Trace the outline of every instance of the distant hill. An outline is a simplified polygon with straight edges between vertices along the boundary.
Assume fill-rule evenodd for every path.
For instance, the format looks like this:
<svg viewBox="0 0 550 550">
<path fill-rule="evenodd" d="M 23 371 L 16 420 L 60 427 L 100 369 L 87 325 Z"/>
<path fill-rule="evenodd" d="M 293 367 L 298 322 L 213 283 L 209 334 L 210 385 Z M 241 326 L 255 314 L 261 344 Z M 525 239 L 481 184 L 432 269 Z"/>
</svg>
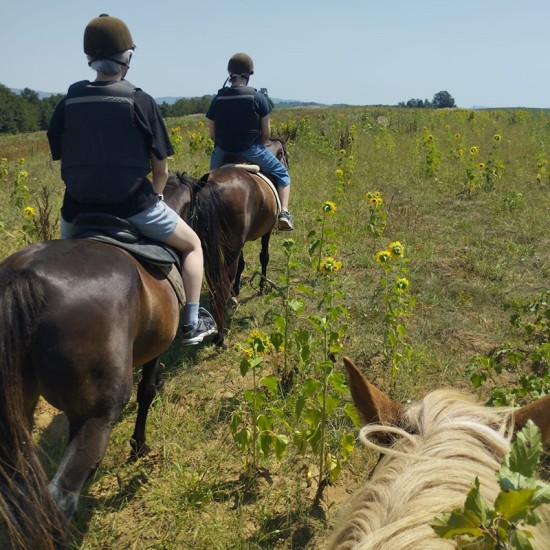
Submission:
<svg viewBox="0 0 550 550">
<path fill-rule="evenodd" d="M 275 98 L 271 98 L 274 104 L 282 108 L 298 107 L 315 106 L 325 106 L 327 105 L 315 102 L 306 102 L 298 100 L 284 100 Z"/>
<path fill-rule="evenodd" d="M 34 91 L 38 94 L 38 98 L 41 99 L 60 94 L 64 94 L 66 92 L 47 92 L 32 90 Z M 18 89 L 10 88 L 10 91 L 16 94 L 20 95 L 23 90 L 22 89 Z"/>
</svg>

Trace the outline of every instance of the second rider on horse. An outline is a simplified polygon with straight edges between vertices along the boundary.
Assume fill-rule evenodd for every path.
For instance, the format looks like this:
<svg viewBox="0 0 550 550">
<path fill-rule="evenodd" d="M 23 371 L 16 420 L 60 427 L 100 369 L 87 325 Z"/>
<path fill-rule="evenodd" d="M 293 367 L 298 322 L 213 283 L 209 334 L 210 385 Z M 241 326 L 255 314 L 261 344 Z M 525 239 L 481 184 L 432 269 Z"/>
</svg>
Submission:
<svg viewBox="0 0 550 550">
<path fill-rule="evenodd" d="M 253 164 L 259 165 L 260 169 L 276 178 L 276 185 L 282 208 L 278 221 L 278 230 L 294 230 L 293 221 L 288 209 L 290 190 L 290 177 L 287 169 L 264 145 L 269 142 L 271 136 L 270 119 L 271 106 L 264 94 L 248 86 L 249 78 L 254 73 L 253 60 L 246 53 L 237 53 L 230 58 L 227 69 L 229 73 L 228 80 L 231 86 L 221 88 L 213 99 L 206 114 L 209 124 L 210 135 L 216 144 L 211 157 L 210 169 L 214 169 L 223 165 L 225 156 L 238 156 Z"/>
</svg>

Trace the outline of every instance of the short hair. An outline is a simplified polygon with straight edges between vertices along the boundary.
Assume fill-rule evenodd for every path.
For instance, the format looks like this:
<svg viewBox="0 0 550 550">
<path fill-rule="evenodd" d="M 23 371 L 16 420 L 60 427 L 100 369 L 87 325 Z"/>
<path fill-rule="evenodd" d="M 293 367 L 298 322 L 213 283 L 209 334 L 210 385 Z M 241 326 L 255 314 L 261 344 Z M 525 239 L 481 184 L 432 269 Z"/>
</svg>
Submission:
<svg viewBox="0 0 550 550">
<path fill-rule="evenodd" d="M 88 58 L 89 66 L 95 71 L 114 76 L 119 74 L 121 66 L 129 67 L 130 60 L 133 53 L 133 48 L 128 50 L 115 54 L 105 59 L 95 59 L 91 56 L 87 56 Z"/>
</svg>

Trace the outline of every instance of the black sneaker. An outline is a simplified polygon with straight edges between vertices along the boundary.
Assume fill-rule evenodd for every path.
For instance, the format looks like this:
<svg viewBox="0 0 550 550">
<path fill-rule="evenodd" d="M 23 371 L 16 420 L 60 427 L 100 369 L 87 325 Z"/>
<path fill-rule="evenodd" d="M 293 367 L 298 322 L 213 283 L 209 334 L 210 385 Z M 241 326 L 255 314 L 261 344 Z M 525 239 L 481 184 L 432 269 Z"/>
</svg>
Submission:
<svg viewBox="0 0 550 550">
<path fill-rule="evenodd" d="M 291 215 L 288 211 L 284 211 L 279 215 L 278 220 L 278 229 L 282 231 L 292 231 L 294 228 L 292 219 Z"/>
<path fill-rule="evenodd" d="M 198 322 L 197 326 L 184 325 L 183 330 L 182 345 L 196 345 L 202 342 L 205 338 L 218 333 L 216 322 L 210 313 L 200 306 L 198 316 Z"/>
</svg>

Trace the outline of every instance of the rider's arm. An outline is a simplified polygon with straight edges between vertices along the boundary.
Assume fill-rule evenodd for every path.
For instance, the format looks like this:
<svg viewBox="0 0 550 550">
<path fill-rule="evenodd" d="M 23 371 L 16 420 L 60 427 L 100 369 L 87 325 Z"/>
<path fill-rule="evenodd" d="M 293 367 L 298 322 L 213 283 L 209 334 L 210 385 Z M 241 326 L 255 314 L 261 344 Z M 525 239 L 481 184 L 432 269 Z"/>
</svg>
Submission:
<svg viewBox="0 0 550 550">
<path fill-rule="evenodd" d="M 260 139 L 261 143 L 265 145 L 269 143 L 271 135 L 270 120 L 270 116 L 266 115 L 260 119 Z"/>
<path fill-rule="evenodd" d="M 151 161 L 152 171 L 152 183 L 154 191 L 158 194 L 162 194 L 166 185 L 169 173 L 168 168 L 168 164 L 166 159 L 159 160 L 152 152 L 150 156 Z"/>
<path fill-rule="evenodd" d="M 210 119 L 208 119 L 208 125 L 210 138 L 213 140 L 215 140 L 215 121 Z"/>
</svg>

